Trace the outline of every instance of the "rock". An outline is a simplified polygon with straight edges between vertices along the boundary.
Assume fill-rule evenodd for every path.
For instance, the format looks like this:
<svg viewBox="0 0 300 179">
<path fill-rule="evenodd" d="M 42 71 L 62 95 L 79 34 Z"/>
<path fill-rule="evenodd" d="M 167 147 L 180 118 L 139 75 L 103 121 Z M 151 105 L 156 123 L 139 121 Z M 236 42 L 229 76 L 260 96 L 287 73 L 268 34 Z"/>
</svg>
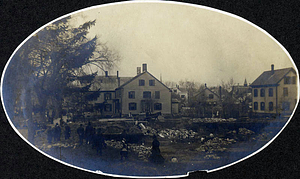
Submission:
<svg viewBox="0 0 300 179">
<path fill-rule="evenodd" d="M 172 158 L 171 161 L 173 163 L 178 163 L 178 159 L 176 158 Z"/>
</svg>

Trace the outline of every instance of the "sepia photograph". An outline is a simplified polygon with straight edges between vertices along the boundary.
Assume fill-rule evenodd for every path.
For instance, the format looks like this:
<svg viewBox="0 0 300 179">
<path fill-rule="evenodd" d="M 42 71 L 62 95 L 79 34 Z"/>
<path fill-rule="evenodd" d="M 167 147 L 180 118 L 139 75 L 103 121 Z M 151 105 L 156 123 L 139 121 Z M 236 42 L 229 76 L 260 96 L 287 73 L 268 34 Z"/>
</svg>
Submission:
<svg viewBox="0 0 300 179">
<path fill-rule="evenodd" d="M 4 111 L 11 128 L 23 139 L 25 144 L 51 159 L 68 166 L 93 173 L 121 177 L 182 177 L 196 171 L 214 172 L 237 164 L 260 152 L 274 141 L 289 123 L 295 113 L 299 99 L 299 74 L 295 62 L 282 44 L 266 31 L 244 18 L 218 9 L 185 3 L 160 1 L 150 2 L 131 1 L 94 6 L 67 14 L 49 22 L 37 29 L 19 44 L 6 63 L 1 80 L 1 97 Z"/>
</svg>

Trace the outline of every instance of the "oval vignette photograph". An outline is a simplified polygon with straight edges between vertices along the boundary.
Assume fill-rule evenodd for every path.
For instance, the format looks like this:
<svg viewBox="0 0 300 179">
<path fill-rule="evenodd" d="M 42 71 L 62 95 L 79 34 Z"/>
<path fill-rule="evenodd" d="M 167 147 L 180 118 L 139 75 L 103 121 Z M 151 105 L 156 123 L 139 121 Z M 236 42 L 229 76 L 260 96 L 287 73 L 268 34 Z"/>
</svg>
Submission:
<svg viewBox="0 0 300 179">
<path fill-rule="evenodd" d="M 241 17 L 219 10 L 203 6 L 174 2 L 125 2 L 90 7 L 61 17 L 43 26 L 28 37 L 14 52 L 7 63 L 1 79 L 1 97 L 6 115 L 12 127 L 29 145 L 48 157 L 71 167 L 105 175 L 143 177 L 174 177 L 187 176 L 189 172 L 198 171 L 212 172 L 232 165 L 246 159 L 259 152 L 273 141 L 290 121 L 298 104 L 299 94 L 299 74 L 293 60 L 283 46 L 264 30 Z"/>
</svg>

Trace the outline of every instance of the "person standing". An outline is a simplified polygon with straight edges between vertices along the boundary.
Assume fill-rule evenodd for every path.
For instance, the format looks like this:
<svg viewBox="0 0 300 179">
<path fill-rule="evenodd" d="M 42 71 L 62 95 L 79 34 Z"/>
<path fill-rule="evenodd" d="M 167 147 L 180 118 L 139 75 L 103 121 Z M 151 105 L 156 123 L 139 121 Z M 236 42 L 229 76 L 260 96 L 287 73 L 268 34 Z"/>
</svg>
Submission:
<svg viewBox="0 0 300 179">
<path fill-rule="evenodd" d="M 79 137 L 79 142 L 81 146 L 83 143 L 84 133 L 84 129 L 82 124 L 79 125 L 81 126 L 77 129 L 77 133 Z"/>
<path fill-rule="evenodd" d="M 128 145 L 125 138 L 123 138 L 122 141 L 122 147 L 120 152 L 121 158 L 121 162 L 123 159 L 123 157 L 126 161 L 128 157 Z"/>
<path fill-rule="evenodd" d="M 61 128 L 58 124 L 57 122 L 54 129 L 54 136 L 55 142 L 56 142 L 60 141 L 61 133 Z"/>
<path fill-rule="evenodd" d="M 53 130 L 51 126 L 49 126 L 47 132 L 47 140 L 50 145 L 52 142 L 53 134 Z"/>
<path fill-rule="evenodd" d="M 86 132 L 86 144 L 90 144 L 91 142 L 93 130 L 93 128 L 90 122 L 89 122 L 87 126 L 86 127 L 85 134 Z"/>
<path fill-rule="evenodd" d="M 161 154 L 160 152 L 159 145 L 160 147 L 160 143 L 157 139 L 157 136 L 155 135 L 153 136 L 152 149 L 152 153 L 149 158 L 149 159 L 151 162 L 160 164 L 164 163 L 164 159 L 165 160 Z"/>
<path fill-rule="evenodd" d="M 65 140 L 69 139 L 70 137 L 71 130 L 69 125 L 68 124 L 67 122 L 65 125 Z"/>
<path fill-rule="evenodd" d="M 100 129 L 98 129 L 97 134 L 94 138 L 94 142 L 97 152 L 97 154 L 101 156 L 102 154 L 102 149 L 106 147 L 105 140 L 103 135 Z"/>
</svg>

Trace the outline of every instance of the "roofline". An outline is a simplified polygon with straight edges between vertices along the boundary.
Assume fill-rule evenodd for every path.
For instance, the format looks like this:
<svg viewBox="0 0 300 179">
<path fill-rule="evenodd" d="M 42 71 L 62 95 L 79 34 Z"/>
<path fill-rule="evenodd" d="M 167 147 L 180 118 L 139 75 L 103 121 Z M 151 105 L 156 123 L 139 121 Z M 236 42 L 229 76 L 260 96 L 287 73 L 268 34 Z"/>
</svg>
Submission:
<svg viewBox="0 0 300 179">
<path fill-rule="evenodd" d="M 204 88 L 206 89 L 204 89 L 194 96 L 195 97 L 199 95 L 204 91 L 207 89 L 208 90 L 212 93 L 216 95 L 216 96 L 220 98 L 220 96 L 211 90 L 207 87 Z"/>
<path fill-rule="evenodd" d="M 134 77 L 123 84 L 117 88 L 115 90 L 123 88 L 125 86 L 137 78 L 143 74 L 147 72 L 147 71 L 144 72 L 139 74 Z"/>
<path fill-rule="evenodd" d="M 278 86 L 278 83 L 291 71 L 292 71 L 296 72 L 294 68 L 292 67 L 287 67 L 289 68 L 285 68 L 274 70 L 275 71 L 289 69 L 282 77 L 283 78 L 279 78 L 281 79 L 275 83 L 271 84 L 263 85 L 254 85 L 250 84 L 249 86 L 254 87 L 252 86 L 258 87 L 262 87 L 266 86 L 266 87 L 271 85 L 272 86 L 276 86 L 274 85 Z M 259 78 L 263 73 L 267 72 L 271 72 L 273 70 L 267 70 L 269 71 L 264 71 L 261 75 L 257 77 L 254 81 L 255 82 L 257 78 Z"/>
<path fill-rule="evenodd" d="M 266 87 L 276 86 L 280 86 L 279 85 L 277 82 L 276 84 L 272 84 L 262 85 L 249 85 L 253 88 Z"/>
<path fill-rule="evenodd" d="M 290 70 L 286 72 L 283 76 L 276 84 L 278 84 L 290 71 L 294 71 L 295 73 L 295 70 L 291 67 L 290 66 Z"/>
<path fill-rule="evenodd" d="M 172 91 L 172 90 L 159 80 L 149 72 L 147 71 L 144 72 L 139 74 L 134 77 L 130 80 L 124 83 L 124 84 L 114 90 L 122 89 L 120 88 L 122 88 L 137 78 L 146 73 L 147 73 L 156 80 L 169 90 L 171 93 Z"/>
<path fill-rule="evenodd" d="M 103 90 L 96 91 L 92 90 L 94 91 L 87 91 L 90 92 L 101 92 L 99 93 L 104 92 L 115 92 L 115 90 L 105 90 L 101 91 Z"/>
<path fill-rule="evenodd" d="M 165 87 L 171 92 L 173 91 L 163 83 L 150 73 L 147 71 L 146 72 L 160 83 Z"/>
</svg>

